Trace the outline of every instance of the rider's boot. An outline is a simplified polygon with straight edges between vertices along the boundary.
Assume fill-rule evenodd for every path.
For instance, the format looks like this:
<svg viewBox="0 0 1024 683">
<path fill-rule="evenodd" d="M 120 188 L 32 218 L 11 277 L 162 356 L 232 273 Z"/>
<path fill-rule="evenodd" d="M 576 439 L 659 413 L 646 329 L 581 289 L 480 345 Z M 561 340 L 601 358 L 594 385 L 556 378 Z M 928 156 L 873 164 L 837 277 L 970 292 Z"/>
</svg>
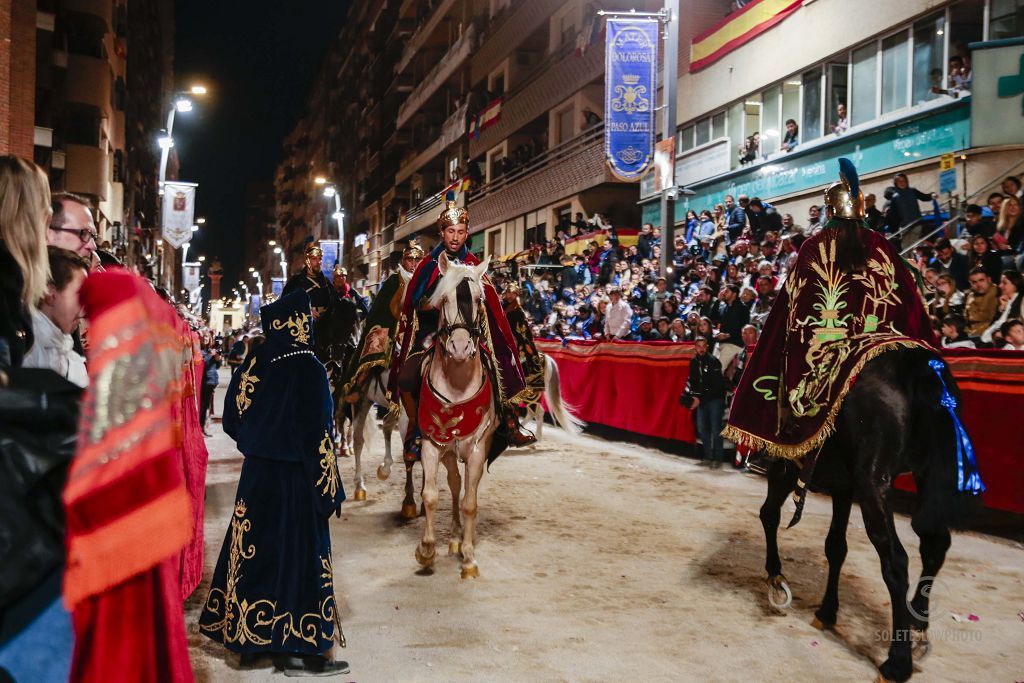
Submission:
<svg viewBox="0 0 1024 683">
<path fill-rule="evenodd" d="M 514 409 L 506 410 L 504 418 L 504 425 L 509 446 L 514 447 L 524 447 L 536 443 L 537 439 L 535 435 L 520 424 L 519 416 Z"/>
<path fill-rule="evenodd" d="M 412 463 L 420 460 L 421 450 L 421 436 L 418 424 L 418 412 L 415 398 L 412 393 L 406 392 L 400 392 L 400 399 L 408 417 L 408 428 L 403 445 L 403 458 L 406 463 Z"/>
</svg>

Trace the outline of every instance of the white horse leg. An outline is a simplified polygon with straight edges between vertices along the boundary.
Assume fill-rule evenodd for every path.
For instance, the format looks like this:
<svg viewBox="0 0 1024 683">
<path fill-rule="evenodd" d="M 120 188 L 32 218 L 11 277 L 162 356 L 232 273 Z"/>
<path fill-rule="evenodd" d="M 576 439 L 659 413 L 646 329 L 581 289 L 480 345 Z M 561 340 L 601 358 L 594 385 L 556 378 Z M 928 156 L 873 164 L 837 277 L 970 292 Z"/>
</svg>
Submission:
<svg viewBox="0 0 1024 683">
<path fill-rule="evenodd" d="M 422 538 L 416 549 L 415 555 L 419 564 L 425 568 L 433 565 L 436 558 L 436 542 L 434 528 L 434 520 L 439 498 L 439 494 L 437 486 L 437 477 L 440 453 L 438 447 L 428 440 L 424 439 L 421 457 L 425 476 L 422 494 L 425 512 L 425 524 Z"/>
<path fill-rule="evenodd" d="M 462 527 L 460 513 L 460 498 L 462 483 L 462 479 L 457 459 L 453 451 L 448 451 L 442 459 L 447 471 L 447 480 L 452 496 L 452 523 L 449 546 L 449 555 L 455 555 L 460 553 L 461 549 Z"/>
<path fill-rule="evenodd" d="M 538 443 L 542 437 L 542 433 L 543 429 L 545 412 L 540 400 L 538 399 L 534 409 L 534 412 L 536 420 L 536 425 L 535 427 Z"/>
<path fill-rule="evenodd" d="M 391 437 L 396 421 L 392 416 L 387 415 L 382 423 L 382 430 L 384 443 L 385 457 L 383 463 L 378 467 L 377 474 L 378 478 L 382 481 L 387 480 L 390 476 L 393 460 L 391 448 Z"/>
<path fill-rule="evenodd" d="M 353 440 L 352 450 L 355 462 L 355 486 L 354 501 L 366 501 L 366 488 L 363 476 L 361 458 L 365 443 L 365 425 L 371 405 L 366 401 L 360 401 L 354 408 L 355 414 L 350 426 Z"/>
<path fill-rule="evenodd" d="M 461 575 L 462 579 L 479 577 L 479 571 L 475 558 L 476 525 L 478 508 L 478 489 L 485 467 L 487 447 L 490 439 L 486 438 L 478 441 L 466 459 L 466 468 L 465 489 L 461 504 L 464 528 L 463 529 Z"/>
</svg>

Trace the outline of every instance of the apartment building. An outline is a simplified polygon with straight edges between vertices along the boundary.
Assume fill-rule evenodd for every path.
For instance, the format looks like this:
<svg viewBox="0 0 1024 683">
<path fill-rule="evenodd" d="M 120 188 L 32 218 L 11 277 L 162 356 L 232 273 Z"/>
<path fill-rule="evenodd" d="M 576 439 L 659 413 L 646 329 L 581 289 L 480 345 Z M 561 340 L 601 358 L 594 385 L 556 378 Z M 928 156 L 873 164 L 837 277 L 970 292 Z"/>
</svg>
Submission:
<svg viewBox="0 0 1024 683">
<path fill-rule="evenodd" d="M 155 134 L 161 128 L 160 104 L 170 81 L 173 32 L 172 2 L 164 0 L 10 0 L 13 29 L 5 50 L 9 51 L 7 126 L 12 133 L 2 151 L 33 158 L 48 173 L 53 191 L 69 191 L 92 199 L 102 241 L 125 247 L 135 227 L 151 227 L 157 208 Z M 27 123 L 31 124 L 31 137 L 26 139 Z"/>
<path fill-rule="evenodd" d="M 311 96 L 308 112 L 289 136 L 277 179 L 279 225 L 294 268 L 301 262 L 302 244 L 329 236 L 332 206 L 319 195 L 315 182 L 319 175 L 337 187 L 345 212 L 346 256 L 353 282 L 372 285 L 394 270 L 403 247 L 413 238 L 429 248 L 437 241 L 435 218 L 449 196 L 471 209 L 471 248 L 480 255 L 500 256 L 522 250 L 531 242 L 554 236 L 556 225 L 577 213 L 601 213 L 622 225 L 639 226 L 638 184 L 617 182 L 605 166 L 602 147 L 604 49 L 601 18 L 596 13 L 606 3 L 538 0 L 384 0 L 354 4 L 341 34 L 329 50 Z M 323 135 L 317 136 L 315 120 L 321 110 L 328 111 Z M 657 1 L 637 3 L 636 9 L 656 9 Z M 333 95 L 325 100 L 316 94 L 322 86 Z"/>
<path fill-rule="evenodd" d="M 958 173 L 956 193 L 961 201 L 983 199 L 1008 174 L 1021 172 L 1024 126 L 1019 99 L 999 95 L 998 79 L 1018 72 L 1024 32 L 1024 0 L 890 1 L 805 0 L 798 4 L 758 0 L 682 41 L 679 84 L 676 179 L 695 193 L 676 203 L 676 225 L 680 224 L 688 210 L 710 208 L 727 194 L 760 196 L 803 225 L 811 204 L 820 204 L 821 191 L 836 178 L 836 157 L 849 156 L 860 169 L 865 193 L 876 193 L 879 206 L 895 172 L 907 172 L 912 186 L 926 192 L 939 191 L 939 162 L 943 154 L 955 153 Z M 659 204 L 650 178 L 640 184 L 644 220 L 660 224 Z M 759 148 L 746 162 L 741 162 L 740 148 L 756 134 Z M 973 70 L 973 83 L 956 83 L 961 62 Z M 786 148 L 787 121 L 796 126 L 797 141 L 791 150 Z M 994 120 L 985 114 L 996 111 L 1013 113 Z M 684 1 L 684 6 L 707 7 L 701 0 Z"/>
</svg>

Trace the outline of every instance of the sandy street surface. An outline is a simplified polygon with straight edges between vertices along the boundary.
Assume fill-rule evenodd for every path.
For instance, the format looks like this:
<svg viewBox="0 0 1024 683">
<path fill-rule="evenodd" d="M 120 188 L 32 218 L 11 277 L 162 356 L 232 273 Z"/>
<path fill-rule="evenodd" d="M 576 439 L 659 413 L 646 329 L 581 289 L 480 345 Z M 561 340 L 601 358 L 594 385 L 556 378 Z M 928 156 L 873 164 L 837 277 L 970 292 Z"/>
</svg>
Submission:
<svg viewBox="0 0 1024 683">
<path fill-rule="evenodd" d="M 432 575 L 420 574 L 413 554 L 424 520 L 405 522 L 399 516 L 403 482 L 397 466 L 389 482 L 379 482 L 373 474 L 383 452 L 378 429 L 365 467 L 369 500 L 345 504 L 342 519 L 331 519 L 336 587 L 348 648 L 335 654 L 352 665 L 344 681 L 872 681 L 888 647 L 889 607 L 876 553 L 867 540 L 857 509 L 851 517 L 849 553 L 841 582 L 839 623 L 835 633 L 818 632 L 809 624 L 824 589 L 827 568 L 822 549 L 832 509 L 828 498 L 810 495 L 801 524 L 779 534 L 785 573 L 795 593 L 793 606 L 783 614 L 773 613 L 766 602 L 763 537 L 757 514 L 766 487 L 761 477 L 698 467 L 694 461 L 631 445 L 547 429 L 537 450 L 502 455 L 482 481 L 477 556 L 482 576 L 475 580 L 460 580 L 457 559 L 445 555 L 451 501 L 442 475 L 437 567 Z M 1019 544 L 975 533 L 958 533 L 933 592 L 932 648 L 912 680 L 931 681 L 1024 681 L 1024 549 Z M 215 423 L 208 479 L 206 514 L 206 576 L 186 606 L 193 665 L 198 681 L 284 680 L 269 668 L 239 671 L 237 657 L 198 633 L 196 622 L 227 527 L 242 459 Z M 911 559 L 911 577 L 918 575 L 917 539 L 903 515 L 896 522 Z M 352 496 L 353 460 L 340 461 L 346 488 Z M 782 514 L 786 522 L 793 508 L 788 502 Z"/>
</svg>

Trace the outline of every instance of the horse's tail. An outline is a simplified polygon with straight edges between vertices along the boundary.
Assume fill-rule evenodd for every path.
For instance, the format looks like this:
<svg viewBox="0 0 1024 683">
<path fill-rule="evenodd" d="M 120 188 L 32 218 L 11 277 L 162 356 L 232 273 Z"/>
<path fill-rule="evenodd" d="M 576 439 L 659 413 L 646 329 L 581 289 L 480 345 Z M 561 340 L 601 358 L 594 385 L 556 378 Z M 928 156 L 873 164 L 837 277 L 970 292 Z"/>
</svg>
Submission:
<svg viewBox="0 0 1024 683">
<path fill-rule="evenodd" d="M 545 356 L 545 398 L 551 414 L 556 423 L 571 434 L 577 434 L 581 432 L 586 423 L 574 416 L 575 411 L 574 407 L 565 402 L 561 392 L 559 372 L 557 365 L 551 356 Z"/>
<path fill-rule="evenodd" d="M 919 535 L 927 533 L 941 533 L 950 528 L 962 528 L 981 505 L 981 485 L 972 446 L 962 421 L 961 398 L 959 388 L 946 363 L 929 352 L 921 351 L 918 356 L 922 359 L 915 395 L 915 426 L 913 437 L 920 447 L 913 466 L 913 472 L 918 491 L 918 507 L 913 516 L 912 526 Z"/>
</svg>

